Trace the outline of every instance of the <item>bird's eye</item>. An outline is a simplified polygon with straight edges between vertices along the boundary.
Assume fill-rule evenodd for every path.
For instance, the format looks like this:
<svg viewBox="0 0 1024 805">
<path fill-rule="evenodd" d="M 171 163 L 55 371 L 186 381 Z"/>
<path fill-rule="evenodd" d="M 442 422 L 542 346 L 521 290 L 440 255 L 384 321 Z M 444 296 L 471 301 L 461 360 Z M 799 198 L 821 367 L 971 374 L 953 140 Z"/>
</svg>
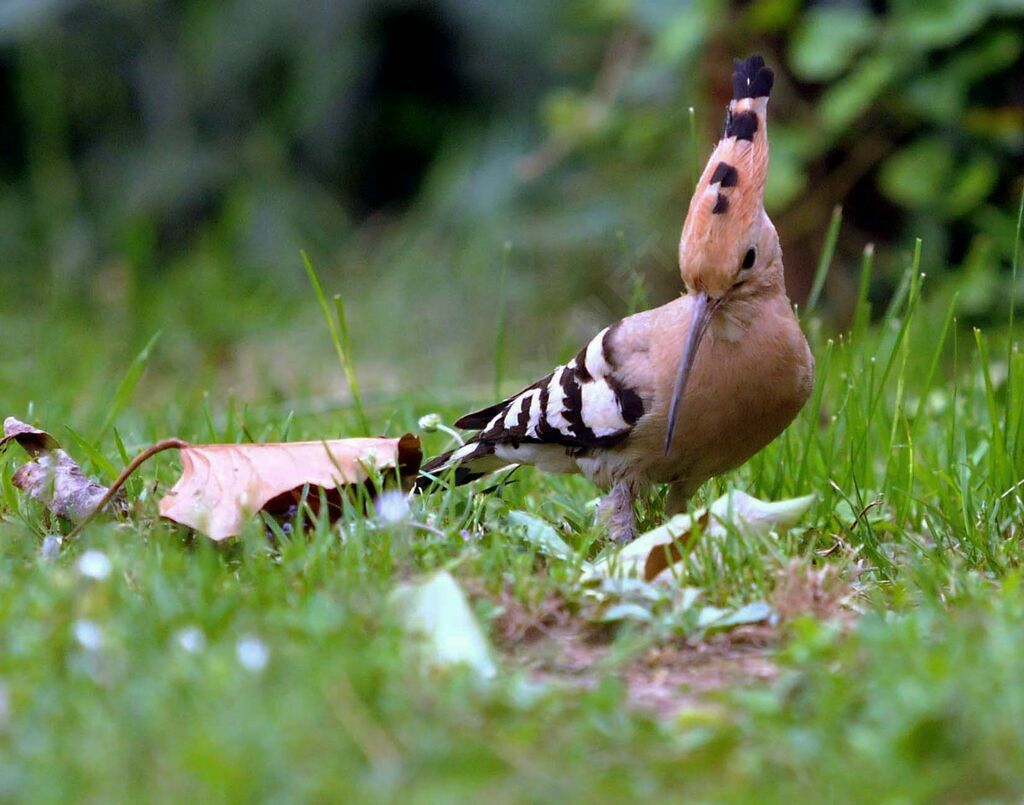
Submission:
<svg viewBox="0 0 1024 805">
<path fill-rule="evenodd" d="M 756 259 L 756 250 L 752 247 L 747 250 L 744 256 L 742 263 L 742 269 L 745 270 L 752 268 Z"/>
</svg>

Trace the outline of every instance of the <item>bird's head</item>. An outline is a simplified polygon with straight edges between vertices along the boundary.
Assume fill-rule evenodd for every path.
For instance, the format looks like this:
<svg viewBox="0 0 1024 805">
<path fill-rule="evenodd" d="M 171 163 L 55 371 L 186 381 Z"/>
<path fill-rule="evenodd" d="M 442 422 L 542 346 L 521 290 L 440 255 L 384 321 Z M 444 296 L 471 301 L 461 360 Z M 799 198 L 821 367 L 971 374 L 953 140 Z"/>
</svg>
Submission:
<svg viewBox="0 0 1024 805">
<path fill-rule="evenodd" d="M 775 75 L 761 56 L 755 55 L 743 61 L 736 61 L 732 79 L 733 96 L 728 108 L 723 136 L 711 156 L 692 197 L 680 240 L 679 255 L 681 274 L 693 302 L 689 332 L 685 343 L 670 412 L 664 451 L 669 451 L 676 418 L 688 376 L 704 333 L 717 309 L 732 297 L 770 285 L 781 267 L 781 250 L 776 232 L 764 209 L 763 198 L 768 168 L 767 106 Z"/>
<path fill-rule="evenodd" d="M 733 74 L 733 96 L 728 108 L 723 136 L 711 156 L 692 197 L 680 240 L 679 258 L 682 277 L 690 292 L 705 292 L 713 299 L 721 299 L 738 283 L 742 283 L 779 250 L 774 229 L 764 210 L 763 197 L 768 168 L 767 106 L 775 75 L 761 56 L 755 55 L 744 61 L 737 60 Z"/>
</svg>

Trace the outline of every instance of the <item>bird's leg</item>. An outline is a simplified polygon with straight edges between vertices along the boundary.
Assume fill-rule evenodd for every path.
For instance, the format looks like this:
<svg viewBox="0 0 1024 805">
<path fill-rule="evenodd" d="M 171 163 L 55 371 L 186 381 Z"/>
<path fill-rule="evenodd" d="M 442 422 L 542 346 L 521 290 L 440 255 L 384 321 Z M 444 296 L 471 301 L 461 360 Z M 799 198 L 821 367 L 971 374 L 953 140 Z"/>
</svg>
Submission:
<svg viewBox="0 0 1024 805">
<path fill-rule="evenodd" d="M 628 483 L 624 481 L 618 481 L 604 497 L 600 505 L 598 514 L 599 522 L 606 524 L 612 541 L 619 544 L 626 544 L 634 540 L 636 536 L 636 522 L 633 507 L 634 492 Z"/>
<path fill-rule="evenodd" d="M 670 485 L 664 503 L 664 511 L 666 516 L 672 516 L 683 513 L 687 511 L 689 499 L 692 493 L 690 489 L 681 482 L 675 482 Z"/>
</svg>

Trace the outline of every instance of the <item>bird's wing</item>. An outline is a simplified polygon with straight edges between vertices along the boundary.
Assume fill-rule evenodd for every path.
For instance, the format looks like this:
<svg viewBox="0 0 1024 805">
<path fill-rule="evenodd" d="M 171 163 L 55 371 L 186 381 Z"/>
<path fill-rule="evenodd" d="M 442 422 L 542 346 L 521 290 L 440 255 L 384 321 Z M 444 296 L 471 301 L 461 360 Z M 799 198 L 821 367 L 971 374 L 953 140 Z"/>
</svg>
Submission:
<svg viewBox="0 0 1024 805">
<path fill-rule="evenodd" d="M 502 402 L 466 415 L 456 422 L 457 427 L 480 430 L 473 441 L 495 444 L 555 444 L 581 452 L 594 448 L 614 446 L 625 438 L 645 412 L 645 402 L 640 393 L 623 381 L 616 360 L 615 343 L 618 323 L 601 331 L 568 363 L 557 368 L 549 375 Z"/>
</svg>

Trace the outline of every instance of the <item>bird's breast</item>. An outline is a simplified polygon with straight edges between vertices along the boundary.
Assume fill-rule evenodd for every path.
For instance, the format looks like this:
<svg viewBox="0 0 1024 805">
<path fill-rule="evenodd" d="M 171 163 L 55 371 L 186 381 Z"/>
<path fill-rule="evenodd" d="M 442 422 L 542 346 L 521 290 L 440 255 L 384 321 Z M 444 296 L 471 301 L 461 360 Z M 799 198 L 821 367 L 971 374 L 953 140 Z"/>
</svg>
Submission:
<svg viewBox="0 0 1024 805">
<path fill-rule="evenodd" d="M 667 457 L 662 447 L 675 374 L 682 348 L 682 337 L 666 339 L 654 357 L 661 365 L 649 415 L 641 424 L 643 430 L 630 448 L 642 453 L 648 480 L 656 482 L 683 481 L 694 487 L 711 477 L 740 465 L 773 440 L 792 422 L 810 396 L 813 384 L 813 357 L 785 297 L 782 304 L 769 305 L 747 323 L 726 314 L 711 328 L 698 353 L 679 414 L 679 425 Z"/>
</svg>

